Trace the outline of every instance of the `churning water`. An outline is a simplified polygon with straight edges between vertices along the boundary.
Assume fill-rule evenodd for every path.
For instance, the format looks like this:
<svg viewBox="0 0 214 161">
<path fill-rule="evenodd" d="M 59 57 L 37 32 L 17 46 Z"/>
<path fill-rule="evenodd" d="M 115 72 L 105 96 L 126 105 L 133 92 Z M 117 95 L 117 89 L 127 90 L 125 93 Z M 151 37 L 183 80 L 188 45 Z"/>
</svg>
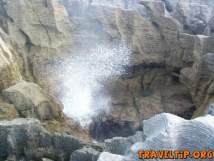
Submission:
<svg viewBox="0 0 214 161">
<path fill-rule="evenodd" d="M 115 79 L 125 72 L 124 67 L 129 64 L 129 58 L 130 52 L 128 48 L 123 44 L 114 47 L 110 47 L 105 45 L 96 45 L 96 47 L 87 51 L 75 54 L 65 58 L 57 67 L 54 72 L 55 77 L 59 80 L 59 83 L 61 87 L 60 98 L 64 106 L 64 113 L 80 122 L 81 125 L 85 125 L 91 122 L 91 117 L 95 116 L 101 112 L 109 112 L 111 105 L 111 98 L 108 94 L 103 84 L 109 80 Z"/>
</svg>

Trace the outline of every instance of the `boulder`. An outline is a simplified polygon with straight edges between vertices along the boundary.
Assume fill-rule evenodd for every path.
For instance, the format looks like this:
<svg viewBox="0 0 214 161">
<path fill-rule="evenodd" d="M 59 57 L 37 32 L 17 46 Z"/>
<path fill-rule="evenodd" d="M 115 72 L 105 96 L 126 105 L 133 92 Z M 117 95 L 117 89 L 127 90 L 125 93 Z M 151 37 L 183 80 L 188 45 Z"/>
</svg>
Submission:
<svg viewBox="0 0 214 161">
<path fill-rule="evenodd" d="M 159 151 L 160 149 L 165 150 L 173 150 L 184 149 L 188 150 L 192 152 L 196 149 L 200 151 L 207 149 L 213 151 L 214 138 L 212 134 L 214 131 L 214 116 L 208 115 L 191 120 L 186 120 L 171 114 L 165 113 L 155 115 L 155 116 L 143 122 L 144 134 L 146 135 L 146 139 L 144 141 L 138 142 L 131 146 L 129 151 L 124 155 L 120 155 L 110 154 L 105 152 L 101 154 L 98 161 L 108 161 L 112 160 L 119 161 L 134 161 L 138 160 L 137 158 L 137 154 L 139 150 L 153 149 L 154 150 Z M 185 160 L 191 161 L 193 158 L 188 158 Z M 163 159 L 155 159 L 158 160 L 165 160 Z M 194 137 L 191 135 L 194 134 Z"/>
<path fill-rule="evenodd" d="M 169 114 L 161 114 L 155 116 L 148 120 L 144 122 L 144 130 L 146 131 L 147 139 L 143 142 L 134 144 L 131 148 L 132 156 L 136 156 L 136 152 L 139 150 L 152 149 L 156 150 L 165 149 L 175 150 L 180 149 L 186 149 L 192 152 L 197 148 L 197 150 L 201 150 L 208 149 L 213 150 L 214 139 L 212 136 L 214 129 L 213 122 L 214 124 L 214 117 L 210 115 L 205 115 L 207 116 L 197 118 L 193 120 L 185 120 L 176 116 Z M 164 128 L 157 128 L 157 126 L 162 127 Z M 191 161 L 191 158 L 186 159 Z M 191 135 L 194 134 L 194 137 Z"/>
<path fill-rule="evenodd" d="M 122 155 L 117 155 L 106 152 L 105 152 L 101 153 L 101 155 L 99 157 L 98 161 L 114 161 L 112 160 L 117 161 L 124 161 L 125 157 L 121 156 Z"/>
<path fill-rule="evenodd" d="M 0 120 L 11 120 L 16 118 L 20 116 L 19 115 L 15 107 L 14 106 L 14 105 L 8 103 L 1 99 L 1 96 L 0 98 Z"/>
<path fill-rule="evenodd" d="M 34 117 L 39 119 L 42 120 L 61 119 L 63 117 L 62 110 L 60 104 L 56 102 L 51 98 L 45 95 L 40 87 L 36 84 L 29 82 L 22 81 L 11 87 L 9 88 L 4 90 L 3 93 L 4 98 L 14 105 L 19 113 L 22 117 Z"/>
<path fill-rule="evenodd" d="M 72 152 L 83 147 L 83 142 L 73 137 L 68 135 L 58 134 L 56 133 L 52 134 L 46 131 L 42 126 L 38 120 L 32 119 L 16 119 L 12 121 L 4 121 L 0 122 L 0 160 L 9 160 L 18 161 L 22 158 L 27 161 L 32 160 L 40 160 L 43 158 L 48 158 L 54 160 L 61 161 L 65 161 L 69 160 L 69 158 Z"/>
<path fill-rule="evenodd" d="M 125 155 L 128 151 L 131 146 L 132 145 L 136 142 L 144 141 L 145 137 L 143 133 L 144 132 L 138 131 L 135 135 L 131 136 L 126 138 L 127 137 L 115 137 L 111 139 L 106 139 L 105 142 L 105 146 L 104 151 L 109 152 L 115 154 L 121 155 Z"/>
<path fill-rule="evenodd" d="M 70 161 L 97 161 L 97 160 L 99 156 L 100 152 L 96 151 L 95 149 L 84 147 L 83 149 L 77 150 L 73 152 L 70 158 Z"/>
<path fill-rule="evenodd" d="M 147 120 L 144 120 L 143 123 L 143 131 L 146 137 L 146 138 L 150 138 L 158 136 L 161 133 L 167 133 L 168 131 L 168 129 L 172 128 L 181 122 L 185 120 L 177 116 L 171 114 L 165 113 L 162 114 L 156 115 L 153 117 Z"/>
</svg>

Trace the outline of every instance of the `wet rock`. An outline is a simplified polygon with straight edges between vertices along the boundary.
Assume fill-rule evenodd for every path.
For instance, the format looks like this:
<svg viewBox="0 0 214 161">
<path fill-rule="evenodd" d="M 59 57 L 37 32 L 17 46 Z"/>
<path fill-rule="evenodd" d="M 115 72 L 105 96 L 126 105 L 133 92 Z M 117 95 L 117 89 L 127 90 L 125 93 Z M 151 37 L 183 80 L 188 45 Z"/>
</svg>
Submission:
<svg viewBox="0 0 214 161">
<path fill-rule="evenodd" d="M 83 142 L 71 136 L 60 134 L 52 134 L 48 132 L 43 128 L 38 120 L 32 119 L 16 119 L 12 121 L 4 121 L 0 122 L 0 160 L 4 160 L 13 158 L 12 161 L 18 160 L 22 158 L 25 160 L 40 160 L 43 158 L 49 158 L 53 160 L 61 161 L 65 161 L 69 160 L 69 158 L 72 152 L 83 147 Z"/>
<path fill-rule="evenodd" d="M 140 142 L 135 144 L 131 147 L 132 157 L 136 157 L 136 153 L 138 150 L 151 149 L 157 150 L 162 149 L 169 149 L 173 150 L 182 149 L 187 149 L 192 152 L 197 147 L 198 150 L 210 149 L 213 150 L 214 139 L 212 136 L 214 129 L 213 122 L 214 124 L 214 117 L 210 115 L 205 116 L 197 118 L 193 120 L 185 120 L 176 116 L 169 114 L 161 114 L 155 116 L 148 120 L 144 121 L 144 128 L 147 138 L 144 142 Z M 186 160 L 192 160 L 190 157 Z M 191 135 L 194 134 L 194 137 Z"/>
<path fill-rule="evenodd" d="M 126 10 L 122 7 L 117 7 L 113 6 L 92 4 L 88 6 L 81 5 L 81 1 L 73 0 L 71 1 L 65 1 L 67 10 L 70 14 L 71 21 L 76 20 L 74 27 L 77 31 L 73 38 L 77 48 L 81 48 L 83 43 L 85 48 L 94 46 L 93 43 L 101 40 L 105 44 L 116 44 L 122 40 L 128 43 L 132 52 L 130 56 L 130 63 L 127 68 L 128 72 L 128 76 L 122 76 L 122 78 L 105 83 L 105 87 L 108 91 L 111 97 L 112 103 L 112 109 L 109 117 L 105 120 L 94 120 L 96 125 L 92 125 L 92 133 L 97 139 L 99 134 L 103 138 L 110 138 L 117 135 L 122 132 L 120 127 L 132 132 L 127 135 L 131 135 L 139 128 L 141 120 L 149 118 L 157 113 L 168 112 L 182 116 L 188 119 L 192 117 L 192 113 L 196 110 L 189 90 L 179 80 L 180 72 L 183 67 L 191 65 L 193 62 L 194 36 L 181 33 L 182 29 L 177 21 L 171 17 L 167 17 L 164 8 L 164 4 L 160 1 L 141 1 L 136 7 Z M 75 13 L 75 7 L 80 7 L 81 13 Z M 92 28 L 91 32 L 87 32 L 88 28 Z M 118 127 L 118 131 L 114 130 L 114 127 Z M 112 129 L 107 126 L 111 125 Z"/>
<path fill-rule="evenodd" d="M 112 44 L 116 44 L 121 41 L 126 41 L 130 44 L 132 51 L 130 58 L 131 74 L 123 77 L 108 86 L 109 92 L 112 98 L 112 110 L 110 115 L 107 119 L 95 121 L 94 125 L 92 125 L 92 134 L 99 139 L 108 138 L 118 135 L 132 135 L 141 125 L 141 120 L 146 119 L 158 113 L 166 111 L 189 119 L 192 115 L 193 111 L 197 108 L 195 115 L 199 115 L 204 114 L 205 107 L 212 102 L 214 87 L 212 74 L 213 70 L 212 55 L 214 42 L 212 37 L 196 36 L 181 33 L 183 27 L 185 32 L 192 34 L 201 34 L 205 32 L 212 32 L 212 9 L 213 3 L 211 0 L 201 1 L 195 1 L 194 4 L 190 1 L 185 2 L 177 0 L 170 1 L 165 0 L 166 6 L 172 17 L 166 17 L 167 13 L 164 9 L 163 3 L 159 1 L 143 1 L 135 8 L 124 9 L 129 4 L 122 2 L 122 7 L 118 7 L 95 5 L 92 3 L 81 10 L 81 4 L 72 5 L 75 0 L 72 0 L 71 8 L 69 5 L 64 6 L 56 0 L 51 1 L 39 0 L 35 2 L 31 0 L 16 1 L 8 0 L 0 0 L 0 25 L 6 34 L 0 33 L 3 43 L 0 64 L 4 64 L 0 68 L 0 89 L 5 89 L 17 82 L 20 78 L 18 69 L 15 62 L 15 58 L 6 58 L 9 56 L 19 54 L 23 62 L 22 70 L 25 79 L 37 81 L 45 87 L 51 87 L 56 88 L 56 84 L 51 84 L 44 72 L 45 66 L 51 64 L 55 58 L 61 56 L 62 53 L 74 53 L 83 46 L 84 49 L 93 46 L 95 42 L 99 42 Z M 13 103 L 20 114 L 24 117 L 34 117 L 44 120 L 57 119 L 61 117 L 59 106 L 40 92 L 36 86 L 25 88 L 17 84 L 11 91 L 2 93 L 7 93 L 5 97 Z M 5 34 L 10 38 L 14 49 L 12 53 L 8 52 L 5 38 Z M 52 130 L 55 126 L 60 127 L 63 123 L 49 122 L 45 125 Z M 65 6 L 69 12 L 71 17 L 68 17 Z M 35 95 L 28 92 L 32 90 Z M 46 88 L 46 90 L 52 90 L 52 88 Z"/>
<path fill-rule="evenodd" d="M 6 99 L 13 104 L 14 104 L 17 110 L 23 118 L 24 117 L 33 117 L 37 118 L 41 120 L 45 120 L 58 119 L 62 118 L 62 110 L 60 106 L 61 105 L 56 102 L 55 102 L 43 93 L 42 89 L 36 84 L 28 82 L 22 81 L 17 84 L 9 88 L 4 90 L 3 93 L 4 98 Z"/>
<path fill-rule="evenodd" d="M 138 126 L 135 125 L 135 122 L 131 122 L 125 121 L 115 120 L 107 115 L 101 115 L 97 117 L 96 117 L 90 125 L 89 130 L 90 130 L 90 134 L 92 137 L 93 138 L 100 141 L 104 141 L 105 139 L 110 138 L 117 136 L 119 136 L 126 137 L 134 134 Z"/>
<path fill-rule="evenodd" d="M 144 120 L 143 123 L 143 131 L 146 137 L 146 138 L 155 137 L 159 135 L 160 133 L 164 133 L 168 131 L 168 129 L 172 128 L 177 124 L 178 124 L 182 121 L 184 121 L 185 120 L 181 118 L 171 114 L 164 113 L 155 116 L 147 120 Z"/>
<path fill-rule="evenodd" d="M 214 104 L 212 104 L 208 106 L 207 114 L 209 114 L 213 116 L 214 116 Z"/>
<path fill-rule="evenodd" d="M 122 155 L 117 155 L 106 152 L 105 152 L 101 153 L 101 154 L 98 160 L 99 161 L 113 161 L 111 160 L 118 161 L 124 161 L 125 157 L 121 156 Z"/>
<path fill-rule="evenodd" d="M 59 57 L 65 53 L 71 53 L 71 42 L 72 40 L 70 36 L 72 26 L 67 13 L 63 5 L 57 0 L 45 1 L 47 0 L 30 1 L 28 0 L 24 1 L 20 0 L 16 1 L 10 1 L 0 0 L 0 49 L 0 66 L 0 92 L 4 89 L 6 89 L 16 84 L 22 79 L 39 84 L 45 93 L 54 94 L 55 88 L 60 85 L 57 83 L 50 87 L 51 81 L 55 79 L 49 80 L 50 76 L 46 70 L 45 71 L 47 64 L 51 64 L 53 60 Z M 43 121 L 45 127 L 52 132 L 64 132 L 84 137 L 90 140 L 88 133 L 80 129 L 74 121 L 61 120 L 63 116 L 59 103 L 53 98 L 48 96 L 42 92 L 42 95 L 35 97 L 31 94 L 30 99 L 25 96 L 22 97 L 20 93 L 18 95 L 25 100 L 22 104 L 18 104 L 16 108 L 21 117 L 35 117 Z M 28 87 L 32 89 L 34 93 L 37 89 L 40 94 L 40 87 Z M 28 92 L 23 90 L 23 92 L 28 95 Z M 27 109 L 27 112 L 22 110 Z M 14 99 L 13 99 L 13 101 L 19 101 Z M 27 105 L 23 107 L 19 106 Z M 33 100 L 38 99 L 40 100 Z"/>
<path fill-rule="evenodd" d="M 42 161 L 53 161 L 53 160 L 45 158 L 43 158 Z"/>
<path fill-rule="evenodd" d="M 146 135 L 146 139 L 140 142 L 136 142 L 135 144 L 130 147 L 130 151 L 123 155 L 118 156 L 114 154 L 110 154 L 105 152 L 101 154 L 98 160 L 103 161 L 109 161 L 113 158 L 116 158 L 112 160 L 119 161 L 134 161 L 138 160 L 136 155 L 139 150 L 152 149 L 157 151 L 161 149 L 168 149 L 173 150 L 182 149 L 186 149 L 192 152 L 197 148 L 197 150 L 201 150 L 208 149 L 213 150 L 214 137 L 211 135 L 214 131 L 214 116 L 208 115 L 191 120 L 187 120 L 168 113 L 164 113 L 155 116 L 143 122 L 144 134 Z M 187 158 L 188 161 L 192 160 L 191 158 Z M 194 134 L 194 137 L 191 135 Z M 156 159 L 159 160 L 161 159 Z"/>
<path fill-rule="evenodd" d="M 96 151 L 95 149 L 84 147 L 83 149 L 77 150 L 73 152 L 70 158 L 70 161 L 97 161 L 97 160 L 99 156 L 100 152 Z"/>
<path fill-rule="evenodd" d="M 114 154 L 125 155 L 128 151 L 131 146 L 132 145 L 136 142 L 144 141 L 145 137 L 143 133 L 143 132 L 138 131 L 135 135 L 125 138 L 126 137 L 113 137 L 115 138 L 105 140 L 105 146 L 104 151 L 109 152 Z"/>
</svg>

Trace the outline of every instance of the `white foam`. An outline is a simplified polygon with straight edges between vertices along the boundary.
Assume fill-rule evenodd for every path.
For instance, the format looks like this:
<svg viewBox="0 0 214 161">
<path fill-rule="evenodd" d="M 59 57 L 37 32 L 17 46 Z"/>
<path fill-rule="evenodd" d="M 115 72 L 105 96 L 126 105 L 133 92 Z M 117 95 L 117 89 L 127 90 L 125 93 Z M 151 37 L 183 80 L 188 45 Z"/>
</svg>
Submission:
<svg viewBox="0 0 214 161">
<path fill-rule="evenodd" d="M 60 98 L 64 106 L 64 112 L 69 116 L 79 121 L 83 125 L 90 123 L 92 117 L 104 111 L 107 112 L 110 110 L 111 104 L 111 97 L 107 94 L 103 84 L 108 80 L 116 78 L 125 72 L 124 67 L 129 64 L 129 56 L 130 52 L 128 48 L 124 45 L 120 45 L 116 47 L 113 47 L 101 45 L 97 45 L 94 48 L 84 52 L 77 53 L 65 58 L 60 64 L 59 62 L 53 72 L 55 77 L 59 80 L 59 84 L 61 91 Z"/>
</svg>

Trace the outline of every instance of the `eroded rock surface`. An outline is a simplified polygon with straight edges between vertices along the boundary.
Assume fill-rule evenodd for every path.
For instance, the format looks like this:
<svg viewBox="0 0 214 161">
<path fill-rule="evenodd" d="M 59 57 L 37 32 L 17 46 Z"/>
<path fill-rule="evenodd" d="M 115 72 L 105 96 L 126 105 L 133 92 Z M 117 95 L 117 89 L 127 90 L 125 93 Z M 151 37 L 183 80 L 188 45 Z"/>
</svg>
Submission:
<svg viewBox="0 0 214 161">
<path fill-rule="evenodd" d="M 22 79 L 21 73 L 20 72 L 19 67 L 17 63 L 18 63 L 16 58 L 17 58 L 15 54 L 13 53 L 12 48 L 8 43 L 8 39 L 7 35 L 3 32 L 1 28 L 0 29 L 0 90 L 7 88 L 12 85 L 16 83 L 18 81 Z"/>
<path fill-rule="evenodd" d="M 172 16 L 180 22 L 183 27 L 184 32 L 190 33 L 193 34 L 202 34 L 213 35 L 213 16 L 214 6 L 212 0 L 197 0 L 193 1 L 189 0 L 184 1 L 180 0 L 161 0 L 165 2 L 166 8 L 170 15 Z"/>
<path fill-rule="evenodd" d="M 21 114 L 20 117 L 35 117 L 42 120 L 45 127 L 52 132 L 64 132 L 80 136 L 89 140 L 89 136 L 85 130 L 80 128 L 74 121 L 63 116 L 62 109 L 57 101 L 49 97 L 51 89 L 42 90 L 37 84 L 38 84 L 43 88 L 49 86 L 47 82 L 48 75 L 44 71 L 45 67 L 44 63 L 50 63 L 49 59 L 52 60 L 60 55 L 63 55 L 65 48 L 70 49 L 70 47 L 67 48 L 68 44 L 71 45 L 70 32 L 72 26 L 69 20 L 68 15 L 63 5 L 56 0 L 50 1 L 43 0 L 33 1 L 10 1 L 0 0 L 0 81 L 0 94 L 2 94 L 2 90 L 7 89 L 14 90 L 9 92 L 3 92 L 11 95 L 9 100 L 7 96 L 1 101 L 1 119 L 11 119 L 17 117 Z M 26 80 L 34 83 L 21 86 L 18 82 L 22 81 Z M 28 111 L 22 111 L 27 108 Z"/>
<path fill-rule="evenodd" d="M 135 143 L 130 149 L 130 151 L 124 156 L 117 156 L 118 158 L 114 161 L 123 161 L 128 160 L 137 161 L 137 153 L 139 150 L 152 149 L 156 150 L 165 149 L 175 150 L 180 149 L 187 149 L 192 152 L 197 146 L 197 150 L 209 149 L 213 150 L 213 145 L 214 139 L 212 135 L 214 128 L 213 124 L 214 122 L 214 116 L 208 115 L 191 120 L 186 120 L 171 114 L 164 113 L 155 116 L 143 122 L 144 133 L 146 137 L 145 141 Z M 110 161 L 115 155 L 103 153 L 100 156 L 99 160 Z M 190 157 L 186 160 L 192 160 Z M 191 135 L 194 134 L 194 137 Z"/>
<path fill-rule="evenodd" d="M 113 5 L 107 5 L 105 0 L 101 1 L 57 0 L 48 1 L 44 0 L 0 0 L 0 89 L 4 96 L 4 100 L 0 101 L 0 117 L 11 119 L 18 117 L 35 117 L 42 120 L 42 124 L 51 132 L 57 132 L 75 133 L 78 137 L 84 133 L 75 123 L 68 123 L 69 119 L 65 117 L 63 121 L 59 121 L 63 114 L 58 104 L 45 93 L 50 93 L 58 96 L 59 93 L 55 93 L 59 87 L 58 81 L 46 74 L 46 67 L 52 67 L 56 60 L 63 60 L 64 55 L 76 55 L 82 50 L 87 50 L 94 47 L 98 43 L 117 44 L 124 41 L 128 43 L 131 50 L 130 63 L 126 68 L 127 73 L 116 80 L 110 80 L 104 84 L 111 97 L 112 108 L 111 112 L 100 119 L 96 118 L 91 127 L 91 135 L 95 138 L 101 140 L 119 135 L 133 135 L 138 129 L 142 130 L 142 120 L 147 119 L 156 114 L 164 112 L 169 112 L 188 119 L 208 113 L 212 114 L 212 104 L 214 100 L 213 67 L 214 44 L 213 33 L 213 0 L 198 0 L 194 1 L 170 0 L 157 1 L 153 0 L 131 1 L 114 1 Z M 211 115 L 188 122 L 174 116 L 171 117 L 181 123 L 173 122 L 168 116 L 164 115 L 165 121 L 173 123 L 174 127 L 183 128 L 183 123 L 191 129 L 193 125 L 197 127 L 200 121 L 201 128 L 209 134 L 213 127 L 209 124 L 205 124 L 204 119 L 212 122 Z M 134 142 L 124 138 L 110 140 L 108 151 L 120 154 L 125 153 L 127 147 Z M 148 122 L 150 127 L 144 127 L 145 133 L 149 138 L 150 131 L 158 136 L 161 130 L 157 125 L 165 125 L 158 116 L 160 124 L 155 123 L 154 118 Z M 89 151 L 89 156 L 85 149 L 80 150 L 75 148 L 74 158 L 91 158 L 94 153 Z M 11 156 L 12 160 L 14 156 L 22 157 L 23 151 L 26 156 L 34 155 L 30 151 L 18 146 L 13 149 L 21 150 Z M 179 130 L 175 131 L 178 138 L 198 131 L 183 129 L 188 133 L 182 134 Z M 100 156 L 104 159 L 112 158 L 124 159 L 125 158 L 105 153 Z M 38 148 L 39 159 L 50 158 Z M 47 149 L 53 155 L 50 159 L 54 160 L 58 152 Z M 17 83 L 21 80 L 30 80 L 34 83 Z M 62 158 L 70 159 L 70 155 L 62 153 Z M 125 146 L 116 148 L 115 144 L 122 144 L 124 142 Z M 151 146 L 147 139 L 143 145 Z M 38 84 L 46 91 L 43 93 L 38 85 L 34 84 Z M 175 133 L 170 131 L 166 138 L 170 135 Z M 165 145 L 164 139 L 159 141 Z M 44 133 L 49 137 L 53 135 Z M 151 131 L 153 126 L 156 131 Z M 194 143 L 193 140 L 186 140 Z M 33 148 L 37 149 L 37 145 Z"/>
<path fill-rule="evenodd" d="M 97 131 L 110 122 L 117 122 L 118 127 L 122 127 L 124 123 L 130 124 L 125 127 L 133 127 L 135 131 L 139 126 L 141 120 L 149 118 L 157 113 L 168 112 L 187 118 L 191 118 L 192 114 L 197 107 L 188 88 L 179 80 L 181 69 L 185 67 L 191 67 L 194 61 L 192 58 L 195 42 L 195 36 L 182 33 L 179 23 L 174 19 L 166 16 L 164 8 L 164 4 L 160 1 L 142 1 L 134 7 L 127 10 L 122 7 L 114 6 L 112 7 L 94 3 L 84 6 L 79 5 L 84 12 L 78 13 L 73 12 L 75 7 L 74 1 L 66 1 L 67 9 L 70 14 L 70 19 L 75 20 L 74 26 L 77 30 L 75 36 L 76 44 L 80 44 L 84 38 L 86 44 L 90 47 L 98 40 L 105 43 L 113 44 L 122 41 L 128 42 L 132 51 L 130 58 L 130 64 L 127 68 L 127 75 L 123 76 L 120 79 L 105 83 L 106 87 L 112 98 L 112 110 L 110 116 L 108 116 L 105 123 L 98 124 L 93 131 Z M 96 30 L 92 30 L 87 34 L 88 27 L 91 27 Z M 79 4 L 77 0 L 75 4 Z"/>
<path fill-rule="evenodd" d="M 34 119 L 16 119 L 10 122 L 6 121 L 0 122 L 0 160 L 12 160 L 14 161 L 23 159 L 27 161 L 32 160 L 40 160 L 43 158 L 47 158 L 55 160 L 62 161 L 69 160 L 71 153 L 80 148 L 84 145 L 81 141 L 71 136 L 60 134 L 51 134 L 44 129 L 41 125 L 39 121 Z"/>
<path fill-rule="evenodd" d="M 105 142 L 104 151 L 109 152 L 114 154 L 125 155 L 128 151 L 131 145 L 132 145 L 137 142 L 141 142 L 144 141 L 145 137 L 146 136 L 142 133 L 144 132 L 138 131 L 135 135 L 127 137 L 128 138 L 122 137 L 115 137 L 111 139 L 106 139 Z"/>
<path fill-rule="evenodd" d="M 101 153 L 95 150 L 95 149 L 84 147 L 83 149 L 77 150 L 73 152 L 70 158 L 70 161 L 97 161 L 98 158 L 100 154 Z"/>
<path fill-rule="evenodd" d="M 19 114 L 16 109 L 15 106 L 6 102 L 0 97 L 0 118 L 1 122 L 3 120 L 12 120 L 20 116 L 19 115 Z"/>
<path fill-rule="evenodd" d="M 92 127 L 92 134 L 96 138 L 112 137 L 118 134 L 115 129 L 109 132 L 102 133 L 103 129 L 109 129 L 108 126 L 114 126 L 120 129 L 124 127 L 132 132 L 126 135 L 133 134 L 140 126 L 141 120 L 147 119 L 156 114 L 163 112 L 168 112 L 190 119 L 192 115 L 197 116 L 205 113 L 205 107 L 213 101 L 212 82 L 212 75 L 208 75 L 204 79 L 204 74 L 210 71 L 210 61 L 206 61 L 205 54 L 213 52 L 213 41 L 212 34 L 208 34 L 208 24 L 212 16 L 213 9 L 211 1 L 188 1 L 184 2 L 180 0 L 168 1 L 135 1 L 131 4 L 125 1 L 121 1 L 113 2 L 112 5 L 107 5 L 106 1 L 90 1 L 66 0 L 61 1 L 68 13 L 70 21 L 72 27 L 70 32 L 71 40 L 69 43 L 71 54 L 77 54 L 82 50 L 95 47 L 97 42 L 105 44 L 116 44 L 122 41 L 128 42 L 131 51 L 130 60 L 130 64 L 127 68 L 127 75 L 123 76 L 119 79 L 110 81 L 105 83 L 105 87 L 110 95 L 112 100 L 112 110 L 110 114 L 102 119 L 95 119 L 94 127 Z M 57 81 L 50 83 L 50 90 L 56 83 Z M 47 61 L 47 64 L 51 66 L 52 61 Z M 200 36 L 195 34 L 205 34 L 208 36 Z"/>
<path fill-rule="evenodd" d="M 15 105 L 16 108 L 22 117 L 33 117 L 37 118 L 41 120 L 45 120 L 62 119 L 63 117 L 62 110 L 62 106 L 58 103 L 49 97 L 44 95 L 44 94 L 41 88 L 36 84 L 29 82 L 22 81 L 17 84 L 3 91 L 3 96 L 10 102 Z"/>
<path fill-rule="evenodd" d="M 42 84 L 45 80 L 43 73 L 41 72 L 44 67 L 44 63 L 48 60 L 60 55 L 64 47 L 68 44 L 69 40 L 70 31 L 71 27 L 67 13 L 65 10 L 64 6 L 60 4 L 57 0 L 49 1 L 44 0 L 32 1 L 19 1 L 10 1 L 0 0 L 1 14 L 0 19 L 1 23 L 1 27 L 4 31 L 9 37 L 12 42 L 12 44 L 15 53 L 18 53 L 21 60 L 22 64 L 20 63 L 22 73 L 24 77 L 28 80 L 34 81 L 38 82 Z"/>
</svg>

